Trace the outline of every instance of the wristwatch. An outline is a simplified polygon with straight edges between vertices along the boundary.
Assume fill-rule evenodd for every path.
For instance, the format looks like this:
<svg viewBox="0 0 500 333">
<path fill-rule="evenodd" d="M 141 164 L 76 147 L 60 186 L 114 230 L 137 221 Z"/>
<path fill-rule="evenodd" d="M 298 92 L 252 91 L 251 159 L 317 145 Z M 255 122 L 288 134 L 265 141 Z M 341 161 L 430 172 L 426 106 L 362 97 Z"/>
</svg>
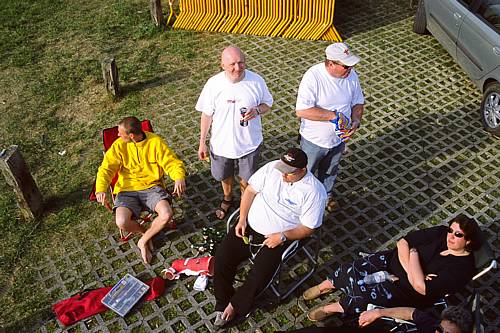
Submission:
<svg viewBox="0 0 500 333">
<path fill-rule="evenodd" d="M 282 243 L 286 242 L 287 239 L 284 233 L 281 233 L 280 236 L 280 240 Z"/>
</svg>

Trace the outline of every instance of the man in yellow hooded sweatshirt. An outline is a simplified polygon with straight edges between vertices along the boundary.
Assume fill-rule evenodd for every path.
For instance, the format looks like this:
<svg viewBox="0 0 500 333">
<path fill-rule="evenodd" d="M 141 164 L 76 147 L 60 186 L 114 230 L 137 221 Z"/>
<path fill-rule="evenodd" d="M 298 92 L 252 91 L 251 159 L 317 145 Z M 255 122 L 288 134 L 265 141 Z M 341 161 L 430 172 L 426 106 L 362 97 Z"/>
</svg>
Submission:
<svg viewBox="0 0 500 333">
<path fill-rule="evenodd" d="M 117 226 L 124 231 L 142 233 L 141 237 L 137 244 L 140 250 L 143 261 L 149 263 L 152 256 L 151 252 L 153 248 L 151 239 L 169 223 L 173 215 L 171 204 L 171 196 L 164 188 L 164 175 L 166 174 L 175 182 L 174 186 L 173 195 L 181 196 L 185 190 L 185 170 L 183 162 L 177 158 L 175 154 L 160 137 L 152 133 L 142 131 L 141 122 L 135 117 L 127 117 L 118 122 L 118 138 L 107 151 L 97 174 L 96 187 L 96 193 L 97 201 L 104 205 L 109 205 L 105 194 L 114 176 L 118 172 L 118 179 L 114 188 L 116 199 L 114 205 Z M 135 221 L 139 215 L 143 206 L 155 211 L 158 215 L 147 230 Z"/>
</svg>

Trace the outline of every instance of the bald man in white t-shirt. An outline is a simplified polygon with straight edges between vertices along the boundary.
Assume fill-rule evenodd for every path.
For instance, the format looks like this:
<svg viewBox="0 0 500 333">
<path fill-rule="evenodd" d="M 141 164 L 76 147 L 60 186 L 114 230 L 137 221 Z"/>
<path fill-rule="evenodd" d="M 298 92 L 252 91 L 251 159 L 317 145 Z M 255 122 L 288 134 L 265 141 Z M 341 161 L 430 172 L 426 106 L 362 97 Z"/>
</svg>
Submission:
<svg viewBox="0 0 500 333">
<path fill-rule="evenodd" d="M 246 68 L 246 57 L 238 47 L 229 46 L 221 53 L 221 66 L 223 71 L 210 78 L 206 83 L 200 95 L 196 105 L 196 110 L 201 112 L 200 139 L 199 143 L 198 156 L 200 160 L 211 160 L 211 174 L 217 181 L 221 181 L 224 196 L 215 213 L 218 219 L 224 219 L 233 204 L 233 188 L 235 164 L 238 164 L 241 192 L 243 192 L 251 175 L 257 170 L 260 146 L 263 140 L 262 132 L 261 117 L 269 111 L 273 103 L 273 99 L 262 77 Z M 211 127 L 210 152 L 206 143 L 207 135 Z M 242 117 L 242 108 L 247 110 Z"/>
</svg>

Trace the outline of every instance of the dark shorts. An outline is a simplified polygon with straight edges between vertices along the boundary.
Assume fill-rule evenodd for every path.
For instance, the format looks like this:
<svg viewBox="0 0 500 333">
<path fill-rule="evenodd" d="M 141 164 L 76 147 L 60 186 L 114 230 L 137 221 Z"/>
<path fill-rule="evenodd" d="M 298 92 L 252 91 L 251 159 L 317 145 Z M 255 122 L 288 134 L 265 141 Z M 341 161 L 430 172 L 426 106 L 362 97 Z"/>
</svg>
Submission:
<svg viewBox="0 0 500 333">
<path fill-rule="evenodd" d="M 117 194 L 114 206 L 114 210 L 118 207 L 125 207 L 131 210 L 133 215 L 133 218 L 137 219 L 139 217 L 143 207 L 147 207 L 150 211 L 154 211 L 157 204 L 162 200 L 167 200 L 171 206 L 172 196 L 163 188 L 159 186 L 154 186 L 154 187 L 144 190 L 139 191 L 121 192 Z"/>
<path fill-rule="evenodd" d="M 249 179 L 257 169 L 260 152 L 261 144 L 256 150 L 240 158 L 236 159 L 232 159 L 216 155 L 210 152 L 211 160 L 211 171 L 212 175 L 217 181 L 221 181 L 230 177 L 234 176 L 235 165 L 237 162 L 239 171 L 238 175 L 242 180 L 248 181 Z"/>
</svg>

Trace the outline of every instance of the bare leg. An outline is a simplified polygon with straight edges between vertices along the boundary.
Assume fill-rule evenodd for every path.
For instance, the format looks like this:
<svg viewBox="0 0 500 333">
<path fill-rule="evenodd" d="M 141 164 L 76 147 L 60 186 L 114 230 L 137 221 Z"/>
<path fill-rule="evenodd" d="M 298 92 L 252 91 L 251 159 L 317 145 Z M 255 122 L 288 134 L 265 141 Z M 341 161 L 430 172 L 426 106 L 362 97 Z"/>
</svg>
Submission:
<svg viewBox="0 0 500 333">
<path fill-rule="evenodd" d="M 228 201 L 232 201 L 232 191 L 234 179 L 232 176 L 221 181 L 223 191 L 224 199 L 224 200 Z M 216 215 L 218 219 L 222 219 L 225 217 L 223 212 L 219 210 L 216 210 Z M 232 206 L 227 207 L 223 202 L 221 205 L 226 210 Z"/>
<path fill-rule="evenodd" d="M 225 200 L 231 200 L 232 198 L 232 191 L 234 179 L 232 176 L 221 181 L 224 197 Z"/>
<path fill-rule="evenodd" d="M 308 316 L 309 320 L 313 321 L 321 321 L 327 318 L 333 314 L 334 313 L 344 313 L 344 311 L 339 302 L 335 302 L 335 303 L 328 304 L 323 306 L 321 306 L 310 311 L 307 316 Z"/>
<path fill-rule="evenodd" d="M 140 233 L 144 233 L 145 229 L 134 220 L 132 218 L 132 212 L 129 208 L 123 207 L 117 207 L 115 214 L 116 223 L 119 228 L 127 232 Z"/>
<path fill-rule="evenodd" d="M 142 259 L 145 263 L 149 263 L 152 256 L 151 252 L 152 246 L 151 242 L 152 237 L 162 230 L 170 221 L 172 219 L 173 213 L 172 209 L 170 205 L 167 200 L 162 200 L 156 205 L 155 210 L 158 215 L 153 221 L 149 229 L 143 233 L 143 235 L 137 244 L 141 252 Z"/>
<path fill-rule="evenodd" d="M 332 284 L 330 280 L 325 280 L 318 285 L 318 286 L 320 290 L 321 291 L 333 289 L 335 289 L 334 285 Z"/>
<path fill-rule="evenodd" d="M 336 303 L 331 303 L 324 306 L 323 307 L 323 311 L 327 312 L 328 313 L 344 313 L 344 311 L 342 307 L 339 302 L 334 302 Z"/>
<path fill-rule="evenodd" d="M 240 188 L 241 194 L 242 196 L 244 191 L 248 185 L 248 182 L 246 180 L 240 179 Z"/>
</svg>

